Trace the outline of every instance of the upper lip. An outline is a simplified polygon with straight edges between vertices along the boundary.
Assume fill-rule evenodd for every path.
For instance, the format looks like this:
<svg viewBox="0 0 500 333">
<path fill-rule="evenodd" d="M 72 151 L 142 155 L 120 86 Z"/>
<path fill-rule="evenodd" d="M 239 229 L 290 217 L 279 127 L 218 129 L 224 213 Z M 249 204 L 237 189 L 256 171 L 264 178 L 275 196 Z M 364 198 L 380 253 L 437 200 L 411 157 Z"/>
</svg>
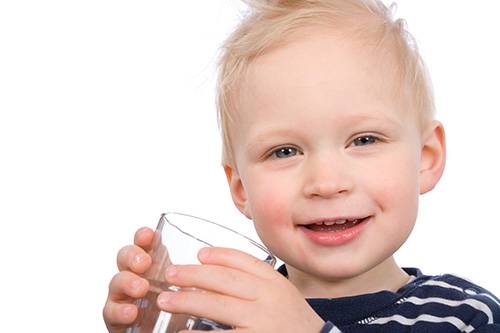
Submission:
<svg viewBox="0 0 500 333">
<path fill-rule="evenodd" d="M 361 220 L 370 216 L 371 215 L 344 215 L 346 216 L 326 217 L 321 217 L 308 220 L 303 223 L 298 224 L 301 225 L 310 225 L 325 222 L 334 222 L 344 220 L 352 221 L 353 220 Z"/>
</svg>

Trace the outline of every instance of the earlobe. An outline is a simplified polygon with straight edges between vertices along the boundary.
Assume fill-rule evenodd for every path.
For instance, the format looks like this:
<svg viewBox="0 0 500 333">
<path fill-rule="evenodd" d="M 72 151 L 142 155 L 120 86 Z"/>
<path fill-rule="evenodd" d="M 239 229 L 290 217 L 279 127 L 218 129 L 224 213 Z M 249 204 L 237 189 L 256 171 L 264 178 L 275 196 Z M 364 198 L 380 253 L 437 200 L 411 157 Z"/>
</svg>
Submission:
<svg viewBox="0 0 500 333">
<path fill-rule="evenodd" d="M 224 169 L 230 190 L 233 201 L 235 205 L 241 213 L 245 215 L 249 219 L 253 219 L 249 209 L 247 196 L 241 179 L 236 169 L 229 165 L 224 165 Z"/>
<path fill-rule="evenodd" d="M 442 175 L 444 170 L 446 158 L 446 147 L 444 127 L 439 121 L 433 121 L 429 127 L 423 138 L 421 152 L 420 171 L 420 194 L 423 194 L 433 189 L 438 182 Z"/>
</svg>

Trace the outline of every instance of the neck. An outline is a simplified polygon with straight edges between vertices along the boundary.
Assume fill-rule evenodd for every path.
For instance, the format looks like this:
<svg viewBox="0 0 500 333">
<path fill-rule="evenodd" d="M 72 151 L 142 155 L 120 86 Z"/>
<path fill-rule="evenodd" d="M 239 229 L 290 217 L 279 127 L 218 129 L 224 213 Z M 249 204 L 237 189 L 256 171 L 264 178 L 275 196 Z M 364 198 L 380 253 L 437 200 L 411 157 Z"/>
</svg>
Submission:
<svg viewBox="0 0 500 333">
<path fill-rule="evenodd" d="M 295 269 L 287 265 L 289 279 L 299 290 L 306 298 L 335 298 L 365 294 L 386 290 L 395 292 L 407 283 L 409 279 L 409 275 L 397 265 L 393 257 L 390 257 L 380 264 L 369 270 L 361 274 L 356 276 L 338 279 L 323 279 L 315 277 Z"/>
</svg>

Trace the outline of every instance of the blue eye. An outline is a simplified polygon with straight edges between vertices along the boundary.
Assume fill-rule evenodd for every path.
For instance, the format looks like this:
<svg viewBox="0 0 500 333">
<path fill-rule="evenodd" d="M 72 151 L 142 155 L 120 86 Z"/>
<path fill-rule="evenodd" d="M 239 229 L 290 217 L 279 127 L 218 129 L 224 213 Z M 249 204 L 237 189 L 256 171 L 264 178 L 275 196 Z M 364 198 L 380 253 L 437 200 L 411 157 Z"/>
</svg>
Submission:
<svg viewBox="0 0 500 333">
<path fill-rule="evenodd" d="M 375 143 L 380 140 L 379 138 L 372 135 L 364 135 L 366 136 L 361 136 L 354 139 L 352 143 L 355 146 L 362 146 L 371 144 Z"/>
<path fill-rule="evenodd" d="M 272 151 L 271 156 L 273 156 L 282 159 L 280 158 L 285 158 L 292 157 L 298 154 L 298 150 L 296 148 L 290 147 L 282 147 Z"/>
</svg>

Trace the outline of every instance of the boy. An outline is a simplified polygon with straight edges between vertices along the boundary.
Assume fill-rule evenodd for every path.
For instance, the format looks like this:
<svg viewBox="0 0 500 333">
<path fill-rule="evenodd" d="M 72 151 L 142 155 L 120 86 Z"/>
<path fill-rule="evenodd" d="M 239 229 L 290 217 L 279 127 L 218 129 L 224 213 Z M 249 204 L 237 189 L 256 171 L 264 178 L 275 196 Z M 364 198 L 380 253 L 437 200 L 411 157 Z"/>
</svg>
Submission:
<svg viewBox="0 0 500 333">
<path fill-rule="evenodd" d="M 443 126 L 433 118 L 433 98 L 425 67 L 409 40 L 402 21 L 392 21 L 388 8 L 376 1 L 349 0 L 251 1 L 253 11 L 227 41 L 221 63 L 218 106 L 224 145 L 223 163 L 233 200 L 238 209 L 253 222 L 261 241 L 286 264 L 277 271 L 250 256 L 230 249 L 210 248 L 199 253 L 202 265 L 170 267 L 166 278 L 177 286 L 202 288 L 206 293 L 164 292 L 158 298 L 158 305 L 166 311 L 205 317 L 233 326 L 238 332 L 500 332 L 500 304 L 497 298 L 478 286 L 452 275 L 425 276 L 418 269 L 400 268 L 392 256 L 409 236 L 416 220 L 419 195 L 432 190 L 442 175 L 445 163 L 445 138 Z M 112 280 L 104 316 L 110 332 L 120 332 L 135 319 L 137 309 L 130 303 L 147 292 L 148 282 L 137 276 L 149 267 L 150 259 L 146 252 L 151 241 L 152 230 L 142 229 L 137 232 L 134 246 L 125 247 L 118 254 L 119 273 Z"/>
</svg>

